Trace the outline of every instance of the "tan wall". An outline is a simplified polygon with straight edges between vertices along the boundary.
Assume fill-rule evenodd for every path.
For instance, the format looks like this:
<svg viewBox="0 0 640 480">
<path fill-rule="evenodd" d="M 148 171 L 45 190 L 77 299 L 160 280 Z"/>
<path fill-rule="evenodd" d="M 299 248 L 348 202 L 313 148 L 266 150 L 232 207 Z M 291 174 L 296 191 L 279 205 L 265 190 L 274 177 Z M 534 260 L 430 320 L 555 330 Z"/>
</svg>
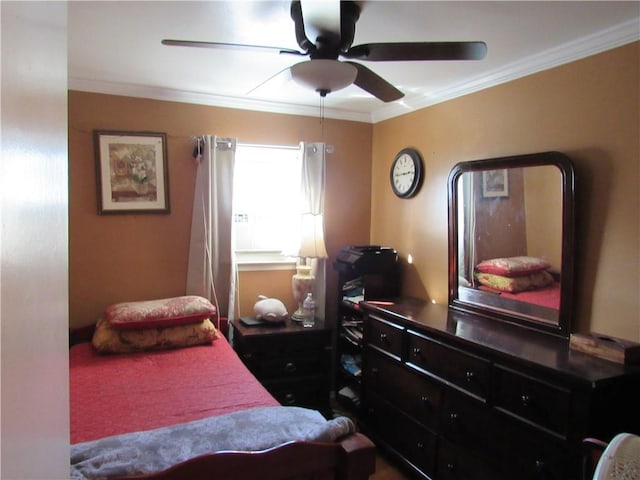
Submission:
<svg viewBox="0 0 640 480">
<path fill-rule="evenodd" d="M 636 43 L 380 123 L 374 126 L 373 158 L 372 243 L 388 244 L 396 248 L 405 263 L 408 253 L 414 257 L 415 265 L 405 267 L 405 293 L 447 303 L 447 175 L 456 162 L 551 150 L 563 151 L 572 159 L 576 168 L 579 198 L 577 208 L 579 222 L 575 254 L 577 260 L 576 331 L 588 330 L 640 341 L 640 255 L 639 251 L 640 147 L 640 44 Z M 424 155 L 426 175 L 421 192 L 412 200 L 400 200 L 394 197 L 389 186 L 389 168 L 394 155 L 405 146 L 417 147 Z"/>
<path fill-rule="evenodd" d="M 108 303 L 184 294 L 194 181 L 196 168 L 191 156 L 194 145 L 189 137 L 207 133 L 237 137 L 240 142 L 272 144 L 293 144 L 320 140 L 321 128 L 318 118 L 274 114 L 70 91 L 69 96 L 70 255 L 70 326 L 80 326 L 94 322 Z M 158 131 L 167 133 L 171 215 L 97 215 L 93 141 L 92 132 L 95 128 L 131 131 Z M 371 124 L 326 119 L 324 129 L 325 141 L 335 147 L 335 152 L 327 156 L 326 235 L 330 262 L 343 245 L 368 242 L 370 228 Z M 258 292 L 282 298 L 292 309 L 291 271 L 243 273 L 240 277 L 241 314 L 251 314 Z M 336 275 L 329 265 L 327 300 L 329 313 L 334 310 Z"/>
<path fill-rule="evenodd" d="M 640 341 L 639 202 L 640 195 L 639 42 L 620 48 L 374 125 L 328 120 L 325 126 L 326 142 L 336 146 L 336 153 L 328 157 L 327 200 L 327 247 L 333 259 L 342 245 L 376 243 L 396 247 L 404 263 L 404 293 L 442 302 L 447 302 L 447 176 L 455 162 L 548 150 L 559 150 L 571 156 L 577 171 L 579 199 L 578 203 L 576 331 L 590 330 Z M 181 294 L 186 273 L 186 256 L 195 168 L 191 159 L 190 135 L 208 133 L 238 137 L 240 141 L 260 143 L 293 143 L 318 140 L 319 125 L 317 119 L 76 92 L 69 94 L 70 197 L 70 317 L 72 326 L 91 323 L 108 302 Z M 97 216 L 96 211 L 93 144 L 91 134 L 92 129 L 152 130 L 168 132 L 172 214 L 168 216 Z M 419 148 L 425 159 L 425 181 L 421 191 L 414 199 L 398 200 L 389 188 L 389 168 L 394 155 L 407 145 Z M 282 297 L 289 293 L 290 276 L 288 272 L 242 274 L 242 314 L 250 313 L 256 295 L 266 284 Z M 335 273 L 328 265 L 328 313 L 333 312 Z M 406 265 L 407 254 L 414 256 L 415 265 Z M 372 220 L 369 241 L 369 214 Z"/>
</svg>

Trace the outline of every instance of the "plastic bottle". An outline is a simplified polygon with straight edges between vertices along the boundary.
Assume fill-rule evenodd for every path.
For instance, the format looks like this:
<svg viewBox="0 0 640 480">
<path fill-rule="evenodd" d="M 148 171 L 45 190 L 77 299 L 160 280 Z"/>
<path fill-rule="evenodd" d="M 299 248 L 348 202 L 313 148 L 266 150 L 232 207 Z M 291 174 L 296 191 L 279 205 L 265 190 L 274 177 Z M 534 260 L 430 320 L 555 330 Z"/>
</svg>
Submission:
<svg viewBox="0 0 640 480">
<path fill-rule="evenodd" d="M 305 327 L 313 327 L 315 323 L 315 301 L 312 296 L 312 293 L 308 293 L 303 302 L 303 310 L 304 316 L 302 325 Z"/>
</svg>

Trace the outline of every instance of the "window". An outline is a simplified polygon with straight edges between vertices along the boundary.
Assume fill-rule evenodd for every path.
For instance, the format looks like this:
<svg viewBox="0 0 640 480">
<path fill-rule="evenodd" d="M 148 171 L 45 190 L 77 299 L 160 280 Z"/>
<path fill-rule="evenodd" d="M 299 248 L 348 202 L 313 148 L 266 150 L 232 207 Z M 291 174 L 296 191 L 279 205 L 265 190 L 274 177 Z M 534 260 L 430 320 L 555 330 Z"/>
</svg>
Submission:
<svg viewBox="0 0 640 480">
<path fill-rule="evenodd" d="M 282 251 L 287 249 L 298 234 L 300 218 L 300 196 L 301 160 L 298 146 L 262 146 L 239 144 L 236 151 L 234 178 L 234 193 L 233 204 L 235 235 L 234 246 L 238 264 L 255 269 L 258 264 L 271 266 L 285 264 L 288 269 L 295 260 L 283 255 Z"/>
</svg>

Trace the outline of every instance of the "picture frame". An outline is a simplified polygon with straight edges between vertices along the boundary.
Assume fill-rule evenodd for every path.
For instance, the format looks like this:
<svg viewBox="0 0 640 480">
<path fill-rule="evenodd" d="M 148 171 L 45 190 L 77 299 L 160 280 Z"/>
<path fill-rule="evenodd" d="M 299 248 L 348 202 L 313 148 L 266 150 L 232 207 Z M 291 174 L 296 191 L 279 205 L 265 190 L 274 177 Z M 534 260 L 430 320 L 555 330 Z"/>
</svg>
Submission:
<svg viewBox="0 0 640 480">
<path fill-rule="evenodd" d="M 509 197 L 509 186 L 508 169 L 499 169 L 497 170 L 488 170 L 482 172 L 482 196 L 485 198 L 490 198 Z"/>
<path fill-rule="evenodd" d="M 133 132 L 106 130 L 94 130 L 94 142 L 96 169 L 97 197 L 98 214 L 127 214 L 150 213 L 166 214 L 170 213 L 167 149 L 165 132 Z"/>
</svg>

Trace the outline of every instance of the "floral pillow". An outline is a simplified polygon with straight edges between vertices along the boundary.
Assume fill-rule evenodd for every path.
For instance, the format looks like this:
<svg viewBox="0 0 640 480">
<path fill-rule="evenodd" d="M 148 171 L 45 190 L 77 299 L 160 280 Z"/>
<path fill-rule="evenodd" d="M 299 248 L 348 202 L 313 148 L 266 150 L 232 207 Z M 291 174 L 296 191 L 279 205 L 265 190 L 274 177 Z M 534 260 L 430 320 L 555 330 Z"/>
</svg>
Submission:
<svg viewBox="0 0 640 480">
<path fill-rule="evenodd" d="M 94 348 L 101 353 L 128 353 L 153 350 L 171 349 L 211 343 L 218 338 L 218 333 L 212 322 L 208 319 L 186 325 L 171 326 L 164 328 L 130 329 L 121 329 L 115 328 L 105 319 L 101 319 L 97 322 L 92 341 Z"/>
<path fill-rule="evenodd" d="M 511 277 L 525 275 L 546 270 L 552 266 L 546 261 L 537 257 L 521 256 L 516 257 L 498 258 L 483 261 L 476 266 L 477 272 L 487 273 Z"/>
<path fill-rule="evenodd" d="M 545 287 L 554 284 L 554 279 L 546 270 L 525 275 L 514 277 L 509 277 L 482 272 L 476 273 L 476 278 L 479 283 L 489 288 L 504 292 L 515 293 L 527 290 L 533 290 Z"/>
<path fill-rule="evenodd" d="M 196 323 L 216 315 L 216 307 L 205 298 L 198 296 L 183 296 L 156 300 L 119 303 L 108 306 L 105 310 L 105 317 L 115 328 L 130 329 L 152 328 L 172 326 Z"/>
</svg>

